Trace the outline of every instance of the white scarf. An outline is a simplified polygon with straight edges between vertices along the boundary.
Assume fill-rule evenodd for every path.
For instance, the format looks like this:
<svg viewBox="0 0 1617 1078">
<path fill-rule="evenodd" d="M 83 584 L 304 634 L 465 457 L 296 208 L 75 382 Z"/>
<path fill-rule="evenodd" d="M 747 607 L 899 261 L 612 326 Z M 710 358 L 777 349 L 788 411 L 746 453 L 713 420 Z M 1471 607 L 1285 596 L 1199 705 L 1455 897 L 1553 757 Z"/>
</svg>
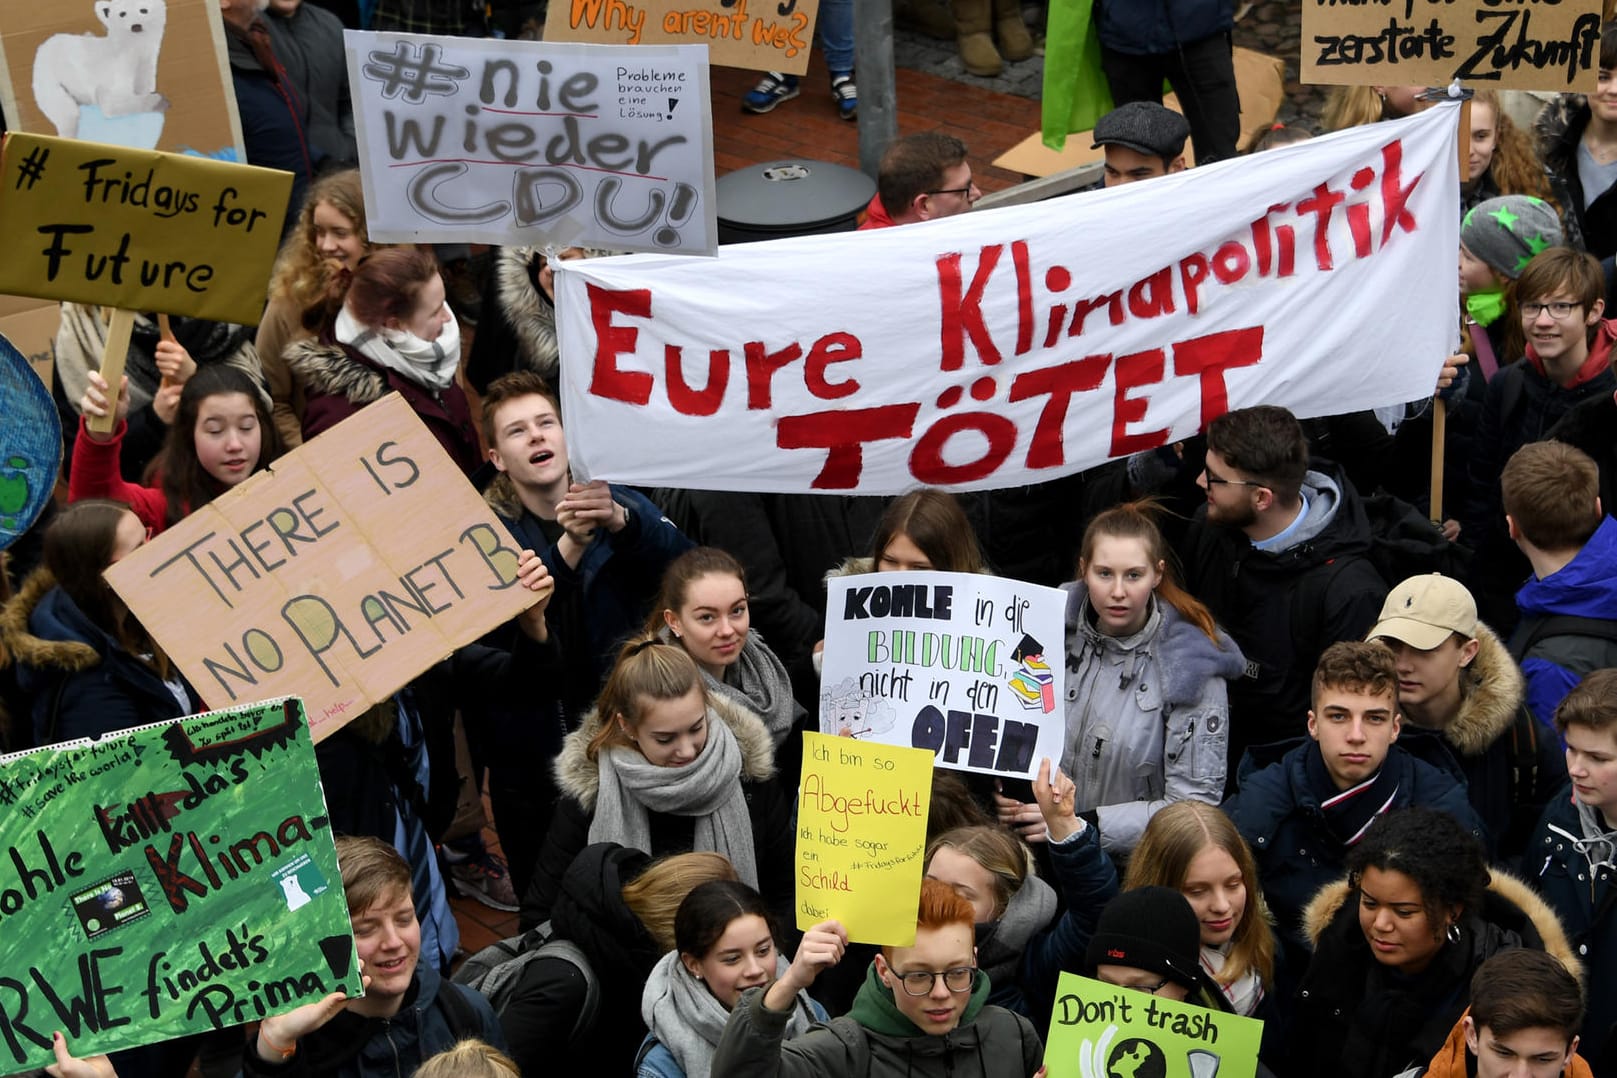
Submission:
<svg viewBox="0 0 1617 1078">
<path fill-rule="evenodd" d="M 713 1055 L 732 1013 L 685 968 L 678 951 L 669 951 L 659 962 L 647 980 L 642 997 L 642 1017 L 650 1033 L 669 1050 L 687 1078 L 710 1078 Z M 789 1039 L 804 1033 L 815 1021 L 807 994 L 799 991 L 794 1003 L 784 1038 Z M 789 967 L 784 956 L 777 954 L 777 979 Z"/>
<path fill-rule="evenodd" d="M 428 342 L 407 331 L 368 327 L 361 324 L 346 305 L 338 313 L 334 329 L 336 340 L 353 348 L 371 360 L 436 393 L 441 393 L 453 383 L 460 364 L 460 337 L 457 320 L 452 315 L 436 340 Z"/>
<path fill-rule="evenodd" d="M 1250 968 L 1238 979 L 1227 984 L 1220 973 L 1227 959 L 1227 943 L 1224 949 L 1203 945 L 1200 952 L 1202 965 L 1222 991 L 1235 1013 L 1250 1017 L 1256 1012 L 1265 995 L 1263 985 L 1256 971 Z"/>
</svg>

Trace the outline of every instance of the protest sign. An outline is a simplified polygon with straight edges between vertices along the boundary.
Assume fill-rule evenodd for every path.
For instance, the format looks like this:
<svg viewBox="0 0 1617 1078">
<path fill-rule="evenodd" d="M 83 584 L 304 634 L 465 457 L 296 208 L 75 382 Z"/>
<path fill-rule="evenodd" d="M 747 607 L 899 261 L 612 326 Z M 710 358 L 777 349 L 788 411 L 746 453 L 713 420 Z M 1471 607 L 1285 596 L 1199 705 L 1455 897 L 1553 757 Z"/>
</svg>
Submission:
<svg viewBox="0 0 1617 1078">
<path fill-rule="evenodd" d="M 305 702 L 318 742 L 432 665 L 532 605 L 533 595 L 515 584 L 518 557 L 509 534 L 403 399 L 394 394 L 372 404 L 190 515 L 111 567 L 106 578 L 204 699 L 220 703 L 296 689 Z"/>
<path fill-rule="evenodd" d="M 559 0 L 548 8 L 544 36 L 547 41 L 583 41 L 617 45 L 707 45 L 711 64 L 754 70 L 772 70 L 801 76 L 807 69 L 819 0 L 581 0 Z"/>
<path fill-rule="evenodd" d="M 1191 436 L 1226 409 L 1269 402 L 1312 417 L 1429 398 L 1460 321 L 1453 269 L 1459 220 L 1455 106 L 1444 104 L 1420 114 L 1122 187 L 886 229 L 728 246 L 715 261 L 657 255 L 567 261 L 557 267 L 563 403 L 574 475 L 644 485 L 759 492 L 901 493 L 920 484 L 966 491 L 1036 483 Z M 759 289 L 757 281 L 784 281 L 791 287 Z"/>
<path fill-rule="evenodd" d="M 1044 756 L 1060 762 L 1065 732 L 1064 592 L 982 573 L 905 572 L 847 576 L 829 579 L 820 709 L 821 732 L 928 750 L 936 766 L 1006 777 L 1034 777 Z"/>
<path fill-rule="evenodd" d="M 930 799 L 932 762 L 929 752 L 869 743 L 806 731 L 803 735 L 803 761 L 798 810 L 796 924 L 802 930 L 828 919 L 840 920 L 851 941 L 893 946 L 913 945 Z"/>
<path fill-rule="evenodd" d="M 59 1029 L 80 1057 L 238 1025 L 318 1000 L 333 991 L 361 992 L 351 930 L 313 748 L 301 703 L 287 697 L 0 757 L 0 925 L 0 1071 L 53 1063 L 51 1033 Z"/>
<path fill-rule="evenodd" d="M 0 334 L 24 355 L 42 383 L 49 389 L 54 376 L 55 343 L 61 320 L 60 307 L 57 303 L 30 298 L 0 295 Z"/>
<path fill-rule="evenodd" d="M 713 253 L 717 244 L 708 71 L 703 46 L 610 46 L 347 31 L 345 35 L 370 239 L 379 242 L 477 242 L 504 245 L 578 245 L 620 250 Z"/>
<path fill-rule="evenodd" d="M 1263 1022 L 1108 984 L 1068 972 L 1061 973 L 1044 1056 L 1047 1078 L 1111 1078 L 1115 1076 L 1152 1076 L 1156 1078 L 1249 1078 L 1256 1072 Z"/>
<path fill-rule="evenodd" d="M 60 3 L 9 3 L 0 30 L 0 98 L 10 129 L 140 149 L 168 151 L 236 162 L 246 161 L 226 50 L 225 33 L 218 0 L 69 0 Z"/>
<path fill-rule="evenodd" d="M 4 550 L 32 527 L 53 494 L 60 468 L 63 448 L 60 420 L 49 388 L 40 380 L 29 359 L 8 340 L 0 336 L 0 415 L 6 418 L 0 429 L 0 550 Z"/>
<path fill-rule="evenodd" d="M 254 325 L 262 315 L 266 283 L 278 246 L 292 178 L 289 173 L 186 156 L 13 132 L 6 135 L 0 159 L 0 241 L 8 256 L 0 262 L 0 292 Z"/>
<path fill-rule="evenodd" d="M 1554 3 L 1501 3 L 1497 0 L 1408 0 L 1344 3 L 1339 0 L 1303 0 L 1301 64 L 1304 83 L 1365 85 L 1382 84 L 1447 86 L 1452 80 L 1496 88 L 1591 92 L 1595 90 L 1603 0 L 1558 0 Z"/>
</svg>

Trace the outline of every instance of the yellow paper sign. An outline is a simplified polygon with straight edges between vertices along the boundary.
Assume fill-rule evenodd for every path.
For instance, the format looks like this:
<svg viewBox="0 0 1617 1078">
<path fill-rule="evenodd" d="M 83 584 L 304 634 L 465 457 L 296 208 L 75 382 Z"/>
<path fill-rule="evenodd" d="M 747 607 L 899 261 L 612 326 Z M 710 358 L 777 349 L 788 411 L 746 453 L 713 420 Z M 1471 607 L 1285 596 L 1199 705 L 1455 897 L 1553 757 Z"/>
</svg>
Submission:
<svg viewBox="0 0 1617 1078">
<path fill-rule="evenodd" d="M 545 40 L 624 45 L 708 45 L 711 64 L 754 70 L 770 70 L 799 75 L 806 73 L 819 0 L 554 0 L 549 6 L 544 32 Z"/>
<path fill-rule="evenodd" d="M 798 817 L 796 903 L 798 928 L 806 929 L 826 919 L 840 920 L 852 941 L 907 947 L 914 943 L 934 754 L 923 749 L 892 746 L 805 731 Z"/>
<path fill-rule="evenodd" d="M 181 155 L 14 132 L 6 136 L 0 159 L 0 250 L 0 292 L 255 325 L 262 313 L 269 274 L 278 246 L 292 180 L 290 173 Z"/>
<path fill-rule="evenodd" d="M 1302 0 L 1301 78 L 1304 83 L 1366 85 L 1448 85 L 1454 78 L 1477 87 L 1594 92 L 1601 28 L 1601 0 L 1559 0 L 1555 3 L 1501 3 L 1497 0 L 1401 0 L 1397 3 L 1344 3 L 1339 0 Z"/>
<path fill-rule="evenodd" d="M 472 642 L 533 604 L 532 594 L 515 585 L 519 553 L 511 536 L 405 401 L 394 393 L 360 411 L 190 515 L 107 570 L 107 580 L 207 702 L 217 708 L 294 691 L 303 697 L 314 739 L 319 742 L 465 643 Z"/>
</svg>

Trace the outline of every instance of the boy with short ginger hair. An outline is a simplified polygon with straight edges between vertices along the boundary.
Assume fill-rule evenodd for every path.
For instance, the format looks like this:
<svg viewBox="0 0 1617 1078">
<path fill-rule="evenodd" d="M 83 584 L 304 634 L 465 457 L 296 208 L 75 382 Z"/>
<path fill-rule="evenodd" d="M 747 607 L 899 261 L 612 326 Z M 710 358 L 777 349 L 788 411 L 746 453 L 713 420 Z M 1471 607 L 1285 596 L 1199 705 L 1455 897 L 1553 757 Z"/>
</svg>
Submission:
<svg viewBox="0 0 1617 1078">
<path fill-rule="evenodd" d="M 808 930 L 788 970 L 769 987 L 748 989 L 731 1012 L 713 1060 L 711 1078 L 862 1078 L 866 1075 L 913 1074 L 920 1078 L 1027 1078 L 1040 1068 L 1044 1046 L 1029 1019 L 987 1002 L 989 979 L 977 968 L 973 905 L 948 884 L 927 878 L 921 884 L 914 944 L 906 947 L 886 946 L 871 964 L 849 1013 L 787 1041 L 782 1040 L 797 992 L 808 988 L 819 973 L 843 959 L 848 935 L 837 921 L 825 921 Z"/>
<path fill-rule="evenodd" d="M 420 962 L 420 928 L 415 913 L 410 865 L 390 846 L 374 837 L 337 837 L 336 853 L 349 909 L 365 995 L 348 999 L 340 991 L 291 1011 L 264 1019 L 243 1054 L 244 1076 L 285 1075 L 354 1078 L 383 1073 L 411 1073 L 426 1059 L 473 1035 L 503 1050 L 506 1040 L 491 1006 L 481 995 L 444 980 L 430 962 Z"/>
<path fill-rule="evenodd" d="M 1613 864 L 1617 841 L 1617 668 L 1593 672 L 1568 693 L 1555 713 L 1554 721 L 1565 742 L 1569 782 L 1549 804 L 1528 847 L 1524 866 L 1537 870 L 1533 882 L 1559 916 L 1585 968 L 1588 991 L 1587 1012 L 1581 1031 L 1582 1052 L 1598 1074 L 1617 1074 L 1617 979 L 1611 972 L 1617 960 L 1617 867 Z"/>
<path fill-rule="evenodd" d="M 1617 522 L 1603 516 L 1598 495 L 1598 469 L 1581 450 L 1554 441 L 1523 446 L 1508 462 L 1501 477 L 1507 531 L 1532 567 L 1532 577 L 1515 596 L 1522 619 L 1510 642 L 1511 653 L 1520 663 L 1527 682 L 1526 702 L 1537 719 L 1547 723 L 1568 691 L 1593 670 L 1617 665 Z"/>
<path fill-rule="evenodd" d="M 1252 848 L 1265 894 L 1289 957 L 1304 969 L 1310 949 L 1302 936 L 1302 911 L 1315 894 L 1345 873 L 1347 854 L 1383 812 L 1413 806 L 1446 810 L 1479 838 L 1485 835 L 1449 752 L 1431 738 L 1415 739 L 1410 752 L 1397 742 L 1403 725 L 1397 702 L 1398 677 L 1393 655 L 1383 644 L 1352 641 L 1333 644 L 1320 658 L 1313 681 L 1313 708 L 1307 713 L 1308 738 L 1254 749 L 1241 769 L 1238 791 L 1222 806 Z"/>
</svg>

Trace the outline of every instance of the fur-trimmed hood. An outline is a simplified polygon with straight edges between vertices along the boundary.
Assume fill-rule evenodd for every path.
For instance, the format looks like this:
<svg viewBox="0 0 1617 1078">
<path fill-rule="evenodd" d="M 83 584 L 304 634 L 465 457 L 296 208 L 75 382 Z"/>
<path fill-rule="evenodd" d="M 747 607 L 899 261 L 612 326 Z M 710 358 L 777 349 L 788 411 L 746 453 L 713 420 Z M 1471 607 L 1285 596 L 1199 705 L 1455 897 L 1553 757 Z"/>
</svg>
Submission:
<svg viewBox="0 0 1617 1078">
<path fill-rule="evenodd" d="M 578 729 L 568 734 L 554 765 L 554 772 L 560 792 L 576 799 L 587 812 L 593 812 L 600 782 L 598 763 L 587 756 L 587 747 L 602 727 L 604 720 L 597 708 L 592 708 Z M 708 713 L 710 721 L 715 717 L 725 722 L 737 739 L 742 753 L 741 780 L 757 782 L 773 777 L 775 769 L 773 744 L 767 727 L 755 713 L 726 698 L 708 693 Z"/>
<path fill-rule="evenodd" d="M 558 386 L 559 366 L 559 348 L 556 330 L 554 304 L 539 290 L 536 280 L 543 256 L 542 248 L 530 246 L 498 248 L 493 269 L 493 282 L 496 300 L 518 344 L 517 362 L 520 367 L 537 372 L 554 388 Z"/>
<path fill-rule="evenodd" d="M 56 581 L 48 570 L 39 567 L 28 577 L 17 594 L 0 609 L 0 651 L 8 655 L 15 666 L 71 673 L 95 667 L 103 660 L 100 651 L 90 643 L 74 638 L 47 638 L 39 636 L 31 624 L 34 615 L 56 587 Z"/>
<path fill-rule="evenodd" d="M 391 391 L 385 372 L 339 344 L 310 339 L 296 342 L 288 346 L 285 357 L 287 364 L 303 383 L 307 394 L 319 393 L 344 398 L 359 406 L 373 403 Z"/>
<path fill-rule="evenodd" d="M 510 477 L 501 471 L 490 483 L 483 495 L 485 503 L 502 519 L 509 520 L 521 517 L 525 509 Z"/>
<path fill-rule="evenodd" d="M 1496 867 L 1490 866 L 1490 882 L 1488 888 L 1490 895 L 1503 900 L 1522 912 L 1540 936 L 1545 951 L 1562 963 L 1581 983 L 1583 979 L 1582 967 L 1555 912 L 1528 884 Z M 1317 946 L 1322 936 L 1351 894 L 1347 879 L 1343 879 L 1324 886 L 1304 908 L 1302 925 L 1310 944 Z"/>
<path fill-rule="evenodd" d="M 1491 629 L 1479 623 L 1476 636 L 1480 646 L 1477 654 L 1464 676 L 1462 701 L 1458 714 L 1442 731 L 1443 738 L 1464 757 L 1479 756 L 1512 727 L 1526 690 L 1523 675 L 1503 643 Z"/>
</svg>

